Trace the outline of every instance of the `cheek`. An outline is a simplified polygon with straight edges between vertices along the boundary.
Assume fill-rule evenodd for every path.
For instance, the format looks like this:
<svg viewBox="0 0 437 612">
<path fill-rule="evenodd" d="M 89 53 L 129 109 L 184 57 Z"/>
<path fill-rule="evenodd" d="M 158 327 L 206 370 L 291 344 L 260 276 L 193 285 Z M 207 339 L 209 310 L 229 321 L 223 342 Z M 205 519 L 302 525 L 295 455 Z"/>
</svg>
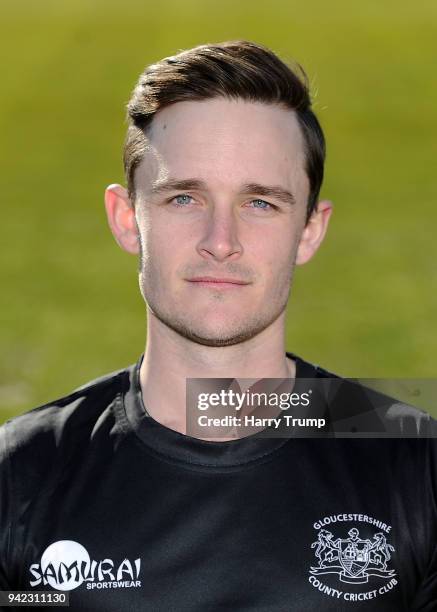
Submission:
<svg viewBox="0 0 437 612">
<path fill-rule="evenodd" d="M 188 262 L 193 259 L 192 251 L 189 247 L 190 241 L 179 231 L 173 230 L 167 226 L 158 228 L 154 226 L 151 230 L 142 235 L 143 253 L 143 273 L 149 278 L 153 276 L 158 281 L 162 287 L 172 287 L 171 291 L 175 290 L 174 278 L 180 276 L 181 271 Z"/>
<path fill-rule="evenodd" d="M 169 238 L 166 234 L 166 227 L 148 211 L 142 213 L 140 217 L 137 220 L 137 225 L 139 230 L 144 259 L 148 261 L 156 260 L 157 262 L 160 258 L 160 251 L 165 249 L 165 245 L 169 243 Z"/>
<path fill-rule="evenodd" d="M 297 240 L 291 231 L 287 233 L 274 232 L 264 236 L 263 240 L 254 245 L 255 260 L 266 267 L 269 274 L 274 277 L 270 279 L 273 283 L 275 280 L 274 276 L 285 272 L 291 268 L 294 262 L 297 249 Z"/>
</svg>

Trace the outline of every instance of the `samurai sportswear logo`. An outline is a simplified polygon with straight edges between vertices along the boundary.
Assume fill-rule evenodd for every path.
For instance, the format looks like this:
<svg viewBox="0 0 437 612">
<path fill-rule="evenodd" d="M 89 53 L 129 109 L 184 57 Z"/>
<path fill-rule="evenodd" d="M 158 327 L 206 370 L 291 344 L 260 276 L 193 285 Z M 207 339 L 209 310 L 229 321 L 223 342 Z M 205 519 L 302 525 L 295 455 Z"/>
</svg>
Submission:
<svg viewBox="0 0 437 612">
<path fill-rule="evenodd" d="M 77 588 L 85 582 L 87 589 L 120 588 L 141 587 L 141 583 L 138 579 L 142 560 L 136 558 L 133 563 L 126 558 L 116 565 L 111 559 L 106 558 L 99 561 L 91 560 L 87 550 L 79 543 L 69 540 L 62 540 L 51 544 L 43 553 L 40 564 L 32 564 L 29 570 L 35 580 L 30 580 L 30 586 L 34 587 L 40 585 L 44 586 L 48 584 L 56 590 L 69 591 Z"/>
<path fill-rule="evenodd" d="M 389 534 L 391 530 L 390 526 L 369 516 L 361 514 L 340 514 L 325 517 L 314 524 L 314 528 L 318 531 L 317 540 L 310 545 L 319 564 L 310 568 L 309 582 L 315 588 L 326 595 L 347 601 L 355 602 L 371 600 L 390 591 L 398 584 L 394 570 L 387 567 L 395 548 L 388 542 L 385 534 Z M 324 527 L 337 522 L 350 523 L 343 526 L 343 535 L 352 522 L 353 526 L 347 530 L 347 537 L 335 537 L 333 532 Z M 361 537 L 359 531 L 369 533 L 369 527 L 373 533 L 372 537 Z M 360 523 L 367 523 L 358 529 L 355 525 Z M 369 585 L 375 588 L 363 588 L 363 585 Z"/>
</svg>

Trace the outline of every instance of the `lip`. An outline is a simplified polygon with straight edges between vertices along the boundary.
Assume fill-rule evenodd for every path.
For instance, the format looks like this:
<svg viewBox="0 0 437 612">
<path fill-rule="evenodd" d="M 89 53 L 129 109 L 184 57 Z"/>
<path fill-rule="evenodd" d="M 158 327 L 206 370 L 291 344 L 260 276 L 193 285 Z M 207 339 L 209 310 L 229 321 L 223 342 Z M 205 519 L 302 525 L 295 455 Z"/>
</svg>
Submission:
<svg viewBox="0 0 437 612">
<path fill-rule="evenodd" d="M 212 277 L 205 276 L 201 277 L 198 277 L 187 279 L 189 282 L 197 284 L 202 286 L 219 287 L 227 287 L 244 286 L 250 284 L 246 282 L 238 279 L 218 277 Z"/>
</svg>

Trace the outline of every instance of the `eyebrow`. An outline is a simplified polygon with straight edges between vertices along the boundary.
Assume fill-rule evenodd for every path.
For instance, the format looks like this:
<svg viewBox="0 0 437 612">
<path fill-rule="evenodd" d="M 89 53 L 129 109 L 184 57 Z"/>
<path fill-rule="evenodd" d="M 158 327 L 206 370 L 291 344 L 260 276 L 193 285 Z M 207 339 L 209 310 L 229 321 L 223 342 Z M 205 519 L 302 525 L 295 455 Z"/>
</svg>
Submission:
<svg viewBox="0 0 437 612">
<path fill-rule="evenodd" d="M 269 186 L 256 183 L 249 183 L 242 186 L 239 193 L 243 195 L 247 195 L 256 194 L 265 197 L 270 197 L 289 205 L 295 205 L 296 201 L 294 195 L 289 191 L 280 186 Z M 150 191 L 151 195 L 155 195 L 173 191 L 207 190 L 207 186 L 204 181 L 197 179 L 187 179 L 181 180 L 173 179 L 169 179 L 164 181 L 156 181 L 152 186 Z"/>
</svg>

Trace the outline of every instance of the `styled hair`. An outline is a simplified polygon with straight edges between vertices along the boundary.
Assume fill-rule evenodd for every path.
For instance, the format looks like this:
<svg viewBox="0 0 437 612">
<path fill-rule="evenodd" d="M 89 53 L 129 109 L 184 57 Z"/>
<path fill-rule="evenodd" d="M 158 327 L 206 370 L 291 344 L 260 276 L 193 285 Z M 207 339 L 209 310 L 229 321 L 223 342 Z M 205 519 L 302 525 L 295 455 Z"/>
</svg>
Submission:
<svg viewBox="0 0 437 612">
<path fill-rule="evenodd" d="M 293 66 L 293 70 L 269 49 L 249 41 L 239 40 L 213 44 L 201 45 L 166 58 L 147 67 L 140 76 L 127 107 L 129 124 L 124 149 L 124 166 L 130 200 L 135 202 L 135 190 L 134 179 L 135 171 L 143 158 L 148 143 L 148 129 L 156 113 L 172 104 L 183 101 L 201 101 L 219 97 L 280 105 L 284 108 L 295 112 L 303 137 L 305 149 L 305 168 L 309 181 L 310 189 L 307 207 L 307 221 L 315 208 L 323 179 L 326 149 L 324 135 L 318 120 L 311 108 L 311 100 L 307 75 L 299 65 Z"/>
</svg>

